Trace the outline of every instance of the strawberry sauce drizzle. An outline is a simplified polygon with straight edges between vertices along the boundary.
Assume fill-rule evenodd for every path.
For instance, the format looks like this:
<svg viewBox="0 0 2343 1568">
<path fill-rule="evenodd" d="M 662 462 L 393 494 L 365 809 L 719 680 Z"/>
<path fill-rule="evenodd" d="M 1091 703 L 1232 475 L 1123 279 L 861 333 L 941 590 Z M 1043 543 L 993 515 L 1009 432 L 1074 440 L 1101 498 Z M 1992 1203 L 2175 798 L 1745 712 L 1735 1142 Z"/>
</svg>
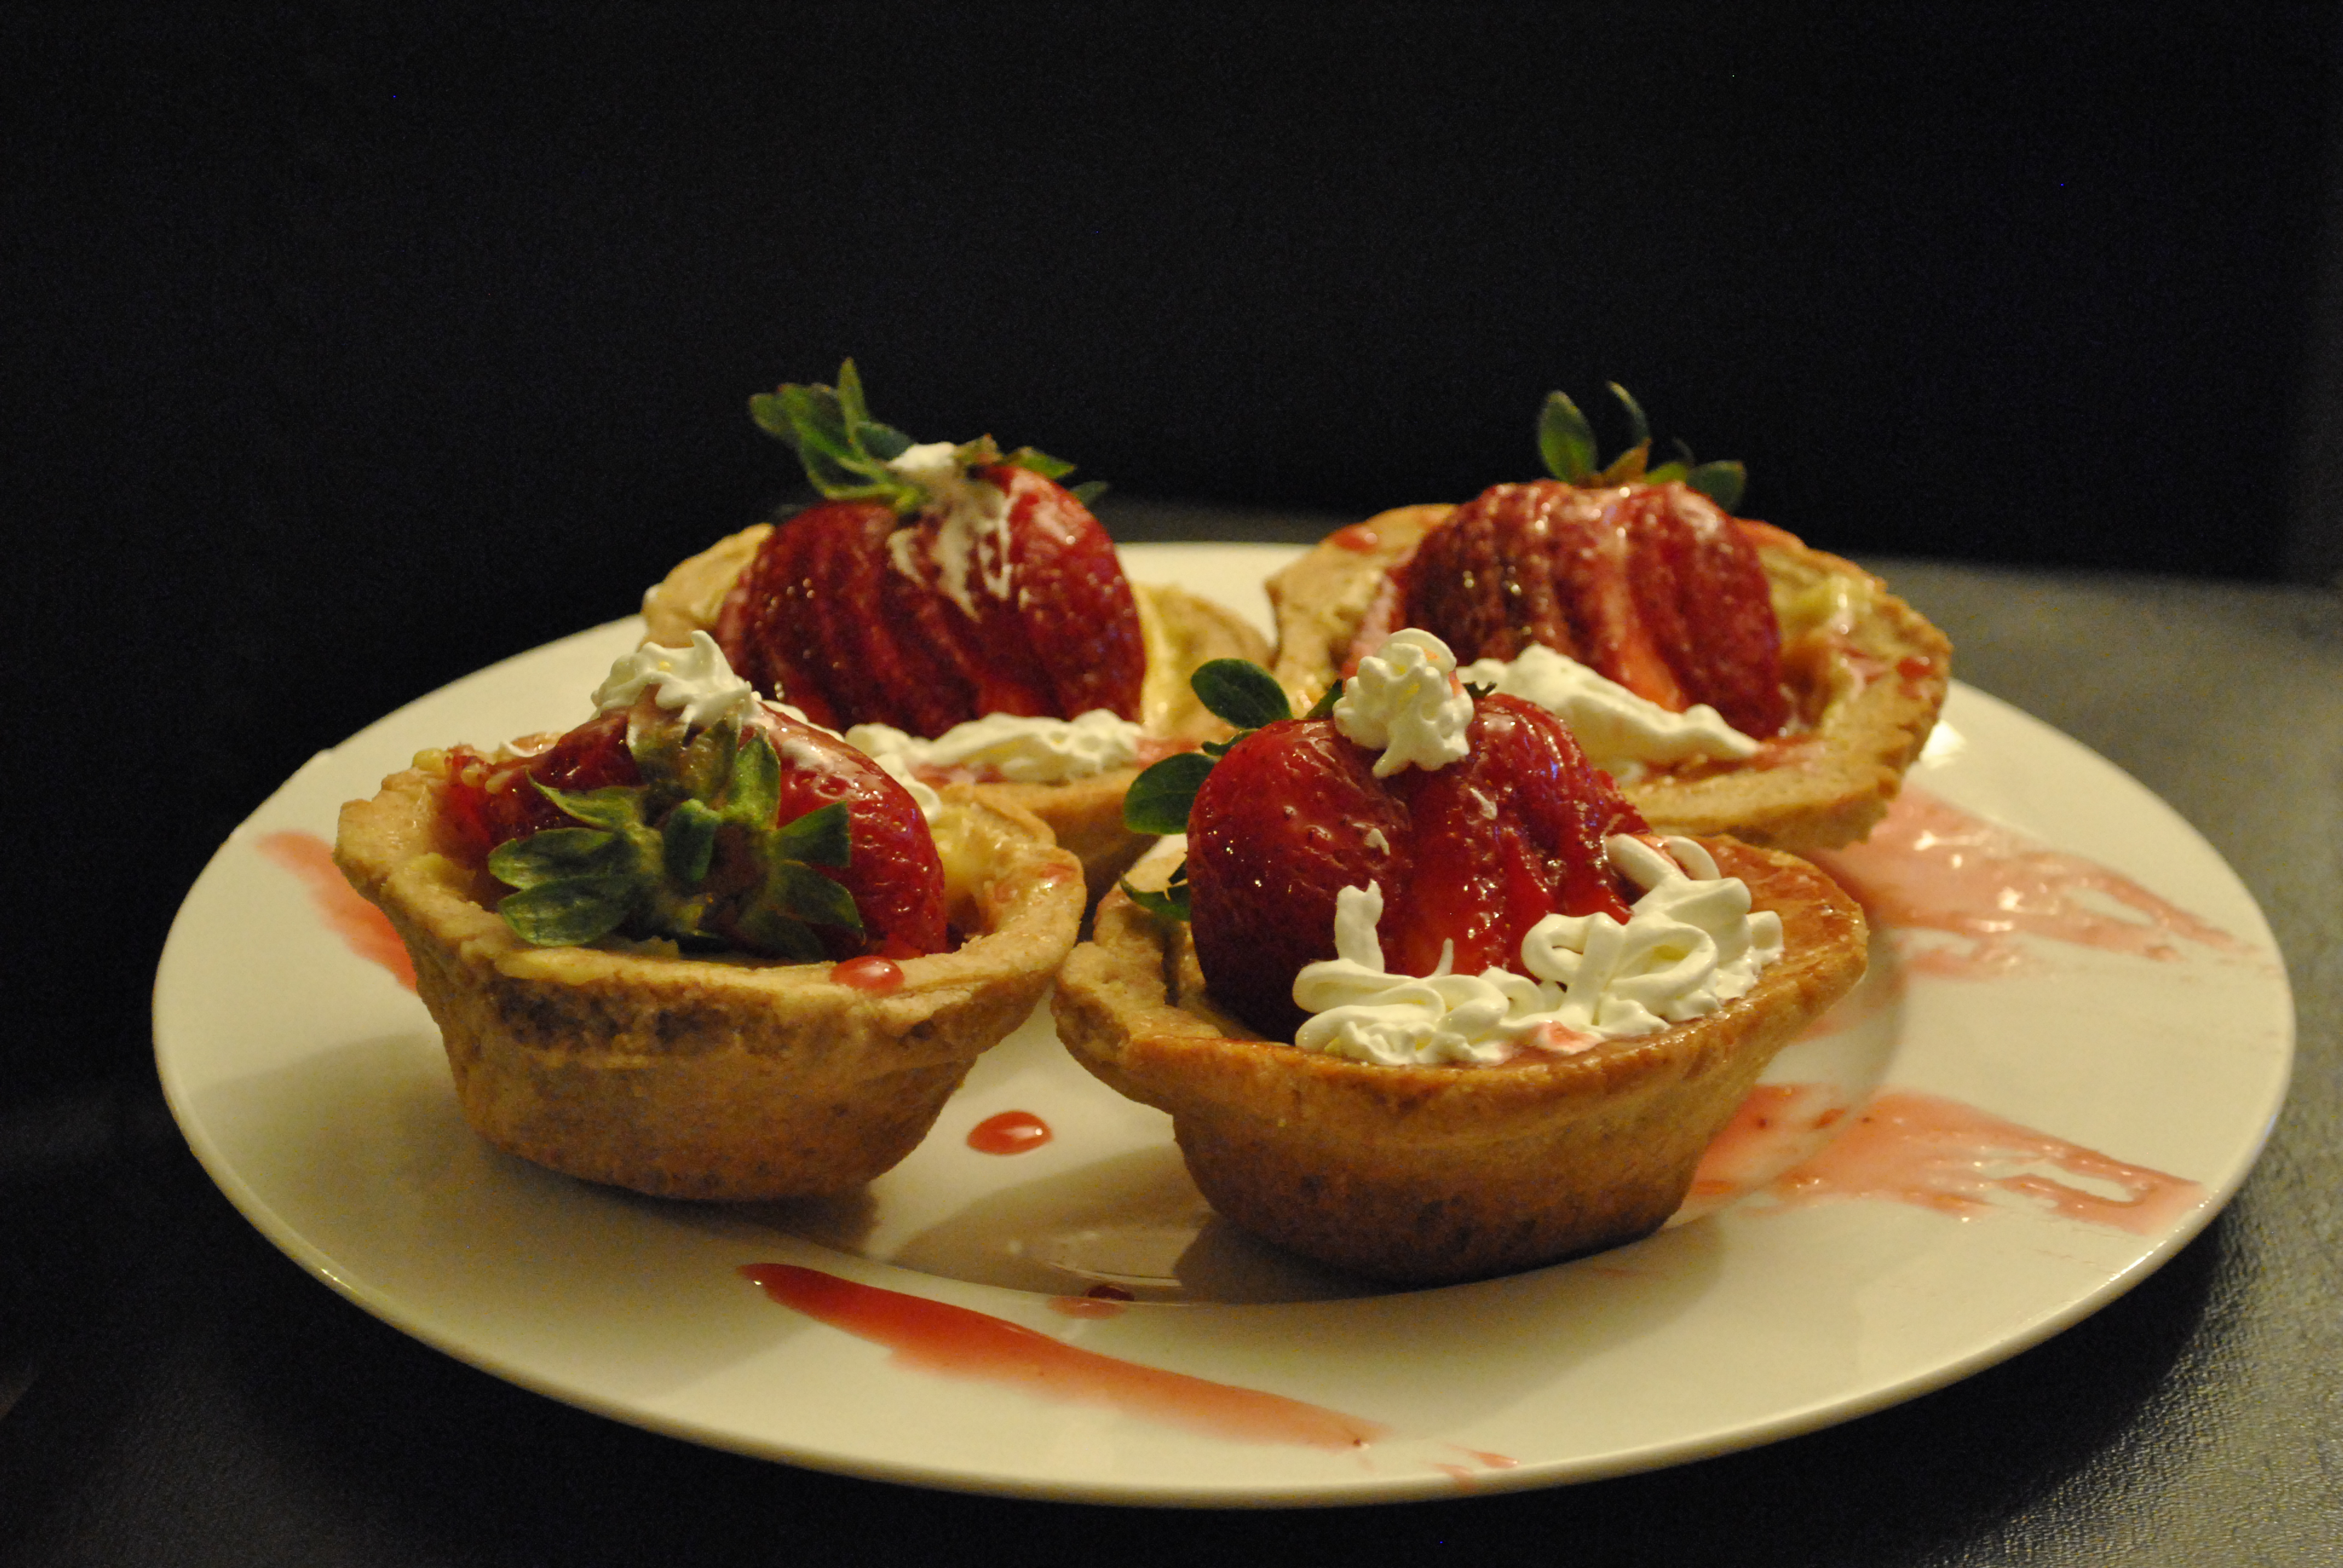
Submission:
<svg viewBox="0 0 2343 1568">
<path fill-rule="evenodd" d="M 1885 1090 L 1852 1117 L 1835 1091 L 1822 1083 L 1760 1085 L 1704 1156 L 1693 1184 L 1693 1201 L 1704 1209 L 1733 1194 L 1762 1189 L 1780 1210 L 1850 1198 L 1899 1201 L 1962 1219 L 1977 1217 L 2013 1197 L 2059 1218 L 2150 1235 L 2163 1230 L 2199 1201 L 2204 1189 L 2195 1181 L 2126 1162 L 1941 1096 L 1904 1090 Z"/>
<path fill-rule="evenodd" d="M 2028 956 L 2018 937 L 2032 937 L 2162 960 L 2182 957 L 2177 940 L 2227 952 L 2242 948 L 2237 939 L 2111 870 L 2077 856 L 2053 850 L 1907 785 L 1886 817 L 1863 843 L 1813 857 L 1860 900 L 1876 925 L 1905 930 L 1929 930 L 1967 939 L 1968 948 L 1939 947 L 1910 951 L 1906 960 L 1915 971 L 1947 978 L 1979 980 L 2025 968 Z M 2131 912 L 2127 917 L 2104 908 L 2110 901 Z"/>
<path fill-rule="evenodd" d="M 295 829 L 266 834 L 255 842 L 261 854 L 304 882 L 318 917 L 358 957 L 379 965 L 405 988 L 413 991 L 417 984 L 411 956 L 387 917 L 351 888 L 332 859 L 331 846 L 317 835 Z"/>
<path fill-rule="evenodd" d="M 1384 1424 L 1253 1389 L 1204 1380 L 1082 1350 L 1005 1320 L 935 1301 L 859 1283 L 797 1265 L 748 1264 L 738 1271 L 775 1302 L 860 1339 L 891 1348 L 896 1363 L 940 1375 L 995 1382 L 1055 1402 L 1089 1403 L 1231 1442 L 1290 1444 L 1334 1451 L 1357 1450 L 1391 1434 Z"/>
<path fill-rule="evenodd" d="M 980 1152 L 997 1155 L 1010 1155 L 1026 1152 L 1050 1142 L 1055 1134 L 1044 1120 L 1031 1112 L 1014 1110 L 996 1114 L 977 1124 L 967 1136 L 967 1146 Z"/>
</svg>

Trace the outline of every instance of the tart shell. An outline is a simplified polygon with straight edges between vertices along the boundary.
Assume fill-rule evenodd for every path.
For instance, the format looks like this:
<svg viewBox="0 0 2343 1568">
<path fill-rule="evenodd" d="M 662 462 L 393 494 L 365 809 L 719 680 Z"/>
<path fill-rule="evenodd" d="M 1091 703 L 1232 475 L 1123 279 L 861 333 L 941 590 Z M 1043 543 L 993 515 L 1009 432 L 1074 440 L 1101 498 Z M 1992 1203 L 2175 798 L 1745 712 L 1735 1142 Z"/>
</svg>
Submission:
<svg viewBox="0 0 2343 1568">
<path fill-rule="evenodd" d="M 344 806 L 335 855 L 347 879 L 390 919 L 414 959 L 418 991 L 441 1031 L 465 1120 L 496 1147 L 573 1176 L 675 1199 L 765 1200 L 849 1191 L 884 1172 L 917 1146 L 976 1058 L 1016 1027 L 1037 1004 L 1074 940 L 1083 904 L 1078 864 L 1031 816 L 952 789 L 935 830 L 957 928 L 970 934 L 953 951 L 900 960 L 901 985 L 881 994 L 836 981 L 833 963 L 791 964 L 739 956 L 677 958 L 666 943 L 537 949 L 520 940 L 489 905 L 504 890 L 463 852 L 440 808 L 445 784 L 428 756 L 386 780 L 379 795 Z"/>
<path fill-rule="evenodd" d="M 1512 1272 L 1629 1241 L 1657 1229 L 1683 1203 L 1702 1152 L 1735 1113 L 1771 1056 L 1860 980 L 1866 960 L 1866 925 L 1856 903 L 1819 870 L 1788 855 L 1718 839 L 1705 843 L 1723 871 L 1748 882 L 1756 906 L 1781 914 L 1786 949 L 1749 992 L 1706 1017 L 1640 1039 L 1609 1040 L 1571 1056 L 1530 1050 L 1499 1067 L 1380 1067 L 1266 1040 L 1212 1003 L 1185 924 L 1157 920 L 1117 890 L 1099 909 L 1094 939 L 1078 946 L 1061 971 L 1053 1002 L 1061 1036 L 1079 1062 L 1120 1093 L 1170 1112 L 1192 1179 L 1216 1211 L 1234 1223 L 1307 1258 L 1411 1286 L 1448 1283 Z M 1141 862 L 1133 884 L 1160 888 L 1180 851 L 1170 843 Z"/>
<path fill-rule="evenodd" d="M 1189 678 L 1199 666 L 1213 658 L 1234 658 L 1266 664 L 1269 642 L 1251 622 L 1208 598 L 1169 585 L 1132 584 L 1147 655 L 1140 719 L 1146 735 L 1162 739 L 1195 742 L 1227 739 L 1232 729 L 1205 709 L 1192 689 Z M 1061 784 L 982 782 L 977 787 L 987 798 L 1041 818 L 1061 846 L 1081 857 L 1093 901 L 1126 870 L 1151 840 L 1122 827 L 1121 801 L 1141 769 L 1132 767 Z M 649 643 L 681 647 L 694 630 L 712 631 L 726 596 L 771 531 L 772 524 L 755 524 L 680 563 L 645 596 L 643 610 Z"/>
<path fill-rule="evenodd" d="M 1656 830 L 1698 837 L 1723 834 L 1800 853 L 1856 842 L 1884 816 L 1932 729 L 1949 685 L 1951 647 L 1941 632 L 1855 564 L 1808 547 L 1792 535 L 1765 524 L 1743 521 L 1766 575 L 1784 635 L 1784 673 L 1805 724 L 1747 761 L 1656 769 L 1621 779 L 1622 789 Z M 1425 504 L 1390 510 L 1336 534 L 1267 581 L 1280 637 L 1273 671 L 1299 710 L 1330 686 L 1386 572 L 1456 508 Z"/>
</svg>

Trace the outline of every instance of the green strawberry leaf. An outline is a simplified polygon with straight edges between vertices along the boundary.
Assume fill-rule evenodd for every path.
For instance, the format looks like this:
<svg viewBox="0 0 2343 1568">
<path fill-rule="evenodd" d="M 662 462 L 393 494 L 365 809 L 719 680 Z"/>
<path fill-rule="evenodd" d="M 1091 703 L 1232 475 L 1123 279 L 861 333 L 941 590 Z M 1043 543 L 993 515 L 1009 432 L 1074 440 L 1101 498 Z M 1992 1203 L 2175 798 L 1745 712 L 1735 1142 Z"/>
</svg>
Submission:
<svg viewBox="0 0 2343 1568">
<path fill-rule="evenodd" d="M 713 857 L 720 815 L 699 799 L 686 799 L 671 811 L 661 829 L 662 856 L 668 875 L 686 888 L 696 889 L 706 879 Z"/>
<path fill-rule="evenodd" d="M 510 887 L 524 889 L 579 877 L 624 875 L 633 868 L 633 845 L 622 835 L 591 829 L 553 829 L 497 846 L 488 860 L 492 874 Z"/>
<path fill-rule="evenodd" d="M 1612 382 L 1605 385 L 1625 411 L 1630 420 L 1631 446 L 1648 447 L 1651 437 L 1648 422 L 1637 400 L 1619 384 Z"/>
<path fill-rule="evenodd" d="M 1572 484 L 1581 484 L 1596 470 L 1597 447 L 1592 427 L 1576 405 L 1561 391 L 1551 392 L 1542 407 L 1537 428 L 1539 448 L 1545 466 L 1554 477 Z"/>
<path fill-rule="evenodd" d="M 785 384 L 773 393 L 750 397 L 749 412 L 759 427 L 792 447 L 815 489 L 831 500 L 882 500 L 901 515 L 915 513 L 934 500 L 927 488 L 888 466 L 915 444 L 909 434 L 871 418 L 858 369 L 850 358 L 842 363 L 836 386 Z M 956 448 L 956 459 L 966 468 L 1004 463 L 1028 469 L 1054 481 L 1072 472 L 1074 466 L 1028 446 L 1004 456 L 989 435 Z"/>
<path fill-rule="evenodd" d="M 1208 710 L 1242 731 L 1292 718 L 1290 703 L 1282 689 L 1265 668 L 1251 661 L 1236 658 L 1218 658 L 1204 662 L 1192 674 L 1191 687 Z"/>
<path fill-rule="evenodd" d="M 1029 445 L 1019 448 L 1001 460 L 1011 466 L 1021 467 L 1054 481 L 1074 471 L 1076 465 L 1054 457 Z"/>
<path fill-rule="evenodd" d="M 837 801 L 808 812 L 773 831 L 770 852 L 783 859 L 842 868 L 850 863 L 850 848 L 849 810 L 845 801 Z"/>
<path fill-rule="evenodd" d="M 1723 460 L 1701 464 L 1691 468 L 1684 480 L 1692 488 L 1706 496 L 1724 511 L 1734 514 L 1740 504 L 1747 483 L 1745 465 L 1734 460 Z"/>
<path fill-rule="evenodd" d="M 779 759 L 769 739 L 760 735 L 734 749 L 717 809 L 721 819 L 759 832 L 771 828 L 779 809 Z"/>
<path fill-rule="evenodd" d="M 759 906 L 809 923 L 831 926 L 860 932 L 863 928 L 859 910 L 847 889 L 807 865 L 794 860 L 776 859 L 769 864 L 767 882 Z"/>
<path fill-rule="evenodd" d="M 1340 699 L 1344 689 L 1344 682 L 1337 678 L 1322 692 L 1304 716 L 1307 719 L 1319 719 L 1330 717 L 1335 705 Z"/>
<path fill-rule="evenodd" d="M 1188 920 L 1191 917 L 1191 902 L 1184 878 L 1172 888 L 1160 892 L 1136 888 L 1125 878 L 1118 885 L 1133 903 L 1160 920 Z"/>
<path fill-rule="evenodd" d="M 604 830 L 622 831 L 641 822 L 637 802 L 637 791 L 622 787 L 607 787 L 582 793 L 572 793 L 533 780 L 538 791 L 572 818 Z"/>
<path fill-rule="evenodd" d="M 1101 480 L 1091 480 L 1071 487 L 1068 493 L 1087 509 L 1111 488 L 1107 482 Z"/>
<path fill-rule="evenodd" d="M 1537 437 L 1542 459 L 1552 476 L 1573 485 L 1662 484 L 1680 480 L 1706 496 L 1727 513 L 1738 508 L 1746 481 L 1745 468 L 1739 462 L 1694 463 L 1690 448 L 1679 439 L 1672 442 L 1674 456 L 1654 466 L 1650 460 L 1652 439 L 1647 418 L 1638 401 L 1619 384 L 1607 383 L 1608 388 L 1624 410 L 1629 425 L 1630 444 L 1607 465 L 1603 464 L 1592 427 L 1575 404 L 1560 391 L 1550 393 L 1541 409 Z"/>
<path fill-rule="evenodd" d="M 1189 811 L 1198 789 L 1212 767 L 1213 759 L 1198 752 L 1181 752 L 1166 758 L 1141 772 L 1125 796 L 1123 813 L 1126 827 L 1135 832 L 1158 835 L 1185 833 Z"/>
<path fill-rule="evenodd" d="M 594 941 L 618 930 L 632 911 L 639 885 L 634 878 L 622 876 L 585 876 L 542 882 L 516 891 L 500 900 L 497 908 L 510 928 L 525 940 L 538 946 L 574 946 Z"/>
</svg>

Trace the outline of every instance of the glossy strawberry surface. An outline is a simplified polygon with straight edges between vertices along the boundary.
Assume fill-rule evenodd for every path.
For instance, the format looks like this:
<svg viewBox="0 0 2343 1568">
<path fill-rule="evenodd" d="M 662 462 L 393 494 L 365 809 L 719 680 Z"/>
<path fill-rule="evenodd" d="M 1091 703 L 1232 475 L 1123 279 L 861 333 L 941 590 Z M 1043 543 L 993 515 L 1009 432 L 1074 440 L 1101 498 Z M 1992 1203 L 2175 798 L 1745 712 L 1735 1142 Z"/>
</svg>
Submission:
<svg viewBox="0 0 2343 1568">
<path fill-rule="evenodd" d="M 827 727 L 877 721 L 930 738 L 959 723 L 993 712 L 1067 718 L 1101 707 L 1130 719 L 1138 716 L 1146 656 L 1135 603 L 1109 537 L 1081 502 L 1050 479 L 1021 467 L 997 463 L 974 471 L 1008 498 L 1004 527 L 968 535 L 932 508 L 906 518 L 879 500 L 821 503 L 777 526 L 724 602 L 714 634 L 735 669 L 769 694 L 778 694 Z"/>
<path fill-rule="evenodd" d="M 1778 628 L 1756 550 L 1734 519 L 1697 491 L 1679 482 L 1593 488 L 1545 480 L 1497 486 L 1457 509 L 1393 572 L 1395 603 L 1381 619 L 1429 629 L 1451 646 L 1461 664 L 1483 658 L 1512 658 L 1536 643 L 1579 660 L 1649 699 L 1676 710 L 1704 701 L 1743 732 L 1762 738 L 1779 733 L 1790 712 L 1781 684 Z"/>
<path fill-rule="evenodd" d="M 750 727 L 771 743 L 780 761 L 775 822 L 783 824 L 836 801 L 847 803 L 850 859 L 846 866 L 819 869 L 852 895 L 865 928 L 860 936 L 839 928 L 823 929 L 822 940 L 835 959 L 870 953 L 895 959 L 943 950 L 949 945 L 943 872 L 926 820 L 907 791 L 864 755 L 836 738 L 763 709 Z M 498 843 L 577 823 L 535 787 L 537 782 L 571 792 L 642 784 L 642 772 L 627 744 L 628 711 L 601 714 L 533 755 L 496 760 L 462 747 L 450 751 L 446 809 L 482 857 Z M 744 868 L 729 864 L 721 839 L 710 885 L 741 881 Z"/>
<path fill-rule="evenodd" d="M 1376 881 L 1385 895 L 1380 934 L 1388 970 L 1429 974 L 1452 941 L 1453 971 L 1517 966 L 1520 938 L 1546 913 L 1627 915 L 1627 905 L 1602 847 L 1606 834 L 1644 831 L 1644 822 L 1607 776 L 1588 764 L 1564 725 L 1545 711 L 1509 697 L 1491 697 L 1478 703 L 1466 759 L 1432 772 L 1411 767 L 1382 780 L 1371 773 L 1376 754 L 1344 739 L 1329 719 L 1288 720 L 1265 726 L 1235 746 L 1208 774 L 1191 810 L 1188 867 L 1192 930 L 1209 989 L 1216 1000 L 1267 1036 L 1289 1040 L 1303 1016 L 1292 1001 L 1292 980 L 1304 964 L 1334 957 L 1333 920 L 1339 890 Z"/>
</svg>

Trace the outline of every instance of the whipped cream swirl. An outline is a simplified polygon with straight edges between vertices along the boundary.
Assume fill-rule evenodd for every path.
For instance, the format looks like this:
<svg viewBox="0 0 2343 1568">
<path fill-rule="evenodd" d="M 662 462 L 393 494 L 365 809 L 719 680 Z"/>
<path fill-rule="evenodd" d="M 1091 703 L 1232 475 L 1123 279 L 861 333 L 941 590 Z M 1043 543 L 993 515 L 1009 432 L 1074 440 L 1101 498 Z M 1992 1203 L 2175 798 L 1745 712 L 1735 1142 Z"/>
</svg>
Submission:
<svg viewBox="0 0 2343 1568">
<path fill-rule="evenodd" d="M 688 727 L 700 727 L 753 713 L 759 700 L 750 684 L 734 673 L 719 647 L 706 631 L 694 630 L 689 648 L 678 648 L 646 644 L 617 660 L 592 697 L 598 713 L 629 708 L 648 690 L 659 708 L 678 711 Z"/>
<path fill-rule="evenodd" d="M 1578 662 L 1541 645 L 1534 645 L 1513 659 L 1483 658 L 1458 669 L 1463 681 L 1530 701 L 1564 719 L 1592 764 L 1615 773 L 1634 764 L 1665 764 L 1700 757 L 1741 759 L 1756 754 L 1760 742 L 1731 727 L 1712 705 L 1697 704 L 1679 714 L 1648 699 Z"/>
<path fill-rule="evenodd" d="M 1395 632 L 1376 652 L 1363 658 L 1329 714 L 1339 733 L 1360 746 L 1383 752 L 1372 768 L 1374 778 L 1386 778 L 1411 765 L 1433 771 L 1463 758 L 1469 749 L 1467 732 L 1473 712 L 1473 702 L 1459 682 L 1453 653 L 1441 638 L 1415 628 Z"/>
<path fill-rule="evenodd" d="M 1011 782 L 1061 784 L 1131 766 L 1137 759 L 1142 726 L 1101 708 L 1069 719 L 995 713 L 956 725 L 934 739 L 920 739 L 890 726 L 874 723 L 855 724 L 844 735 L 849 743 L 882 762 L 899 758 L 908 769 L 966 769 L 984 776 Z"/>
<path fill-rule="evenodd" d="M 1377 930 L 1384 901 L 1378 883 L 1340 890 L 1335 922 L 1337 959 L 1304 966 L 1292 985 L 1295 1002 L 1311 1014 L 1296 1033 L 1297 1047 L 1380 1065 L 1489 1065 L 1508 1060 L 1526 1045 L 1570 1054 L 1605 1040 L 1639 1037 L 1705 1015 L 1748 991 L 1784 949 L 1779 915 L 1753 910 L 1746 883 L 1721 875 L 1713 859 L 1694 839 L 1664 838 L 1664 851 L 1634 836 L 1613 835 L 1605 842 L 1613 864 L 1643 890 L 1624 924 L 1608 915 L 1548 915 L 1524 934 L 1520 951 L 1524 975 L 1492 966 L 1474 977 L 1451 973 L 1453 942 L 1430 977 L 1394 975 L 1385 970 Z"/>
</svg>

